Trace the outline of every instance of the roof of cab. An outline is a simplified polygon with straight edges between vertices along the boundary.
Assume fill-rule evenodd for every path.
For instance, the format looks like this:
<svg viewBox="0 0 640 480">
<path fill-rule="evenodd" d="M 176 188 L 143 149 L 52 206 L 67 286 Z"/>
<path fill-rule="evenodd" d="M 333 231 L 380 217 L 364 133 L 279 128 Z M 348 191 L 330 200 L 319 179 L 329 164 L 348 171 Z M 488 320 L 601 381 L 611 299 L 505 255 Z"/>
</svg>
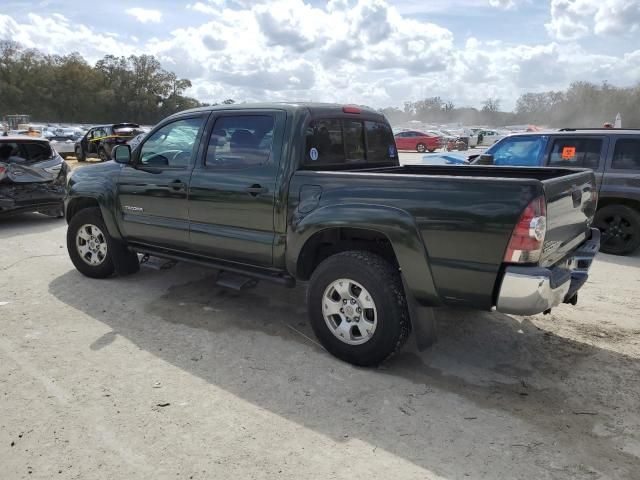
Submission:
<svg viewBox="0 0 640 480">
<path fill-rule="evenodd" d="M 312 102 L 267 102 L 263 103 L 250 103 L 228 104 L 200 107 L 179 112 L 173 115 L 182 115 L 186 113 L 234 110 L 274 109 L 287 111 L 291 112 L 303 110 L 307 110 L 312 115 L 360 115 L 357 113 L 347 113 L 342 110 L 346 107 L 354 107 L 360 110 L 362 114 L 372 117 L 384 118 L 381 113 L 369 107 L 351 104 L 322 103 Z"/>
</svg>

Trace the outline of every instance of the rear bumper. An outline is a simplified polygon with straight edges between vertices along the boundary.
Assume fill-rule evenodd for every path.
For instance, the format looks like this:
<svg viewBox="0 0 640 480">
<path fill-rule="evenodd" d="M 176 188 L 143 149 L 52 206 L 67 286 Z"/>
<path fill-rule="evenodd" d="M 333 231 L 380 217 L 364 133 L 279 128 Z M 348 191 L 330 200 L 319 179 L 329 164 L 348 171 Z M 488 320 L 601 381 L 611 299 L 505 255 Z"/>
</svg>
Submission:
<svg viewBox="0 0 640 480">
<path fill-rule="evenodd" d="M 499 292 L 496 307 L 499 312 L 521 315 L 533 315 L 543 312 L 564 302 L 570 303 L 588 278 L 588 272 L 600 246 L 600 232 L 596 229 L 591 229 L 591 238 L 583 244 L 564 261 L 551 268 L 510 266 L 506 269 Z"/>
</svg>

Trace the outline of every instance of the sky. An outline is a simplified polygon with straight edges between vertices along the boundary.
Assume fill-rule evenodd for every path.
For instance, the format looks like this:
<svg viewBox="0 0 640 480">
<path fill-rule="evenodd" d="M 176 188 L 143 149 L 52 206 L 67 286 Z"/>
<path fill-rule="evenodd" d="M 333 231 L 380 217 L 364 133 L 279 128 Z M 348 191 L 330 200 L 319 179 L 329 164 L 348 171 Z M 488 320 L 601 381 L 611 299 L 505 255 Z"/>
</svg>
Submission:
<svg viewBox="0 0 640 480">
<path fill-rule="evenodd" d="M 149 0 L 110 0 L 106 2 L 64 1 L 3 1 L 0 11 L 0 39 L 10 39 L 52 55 L 78 52 L 92 63 L 106 55 L 154 54 L 165 68 L 193 82 L 188 94 L 204 102 L 219 102 L 230 97 L 238 101 L 325 101 L 362 104 L 375 107 L 402 106 L 404 102 L 438 96 L 459 106 L 480 106 L 488 97 L 500 99 L 503 109 L 512 110 L 519 95 L 527 92 L 565 89 L 573 81 L 607 82 L 617 86 L 631 86 L 640 83 L 640 0 L 282 0 L 203 0 L 199 1 Z"/>
</svg>

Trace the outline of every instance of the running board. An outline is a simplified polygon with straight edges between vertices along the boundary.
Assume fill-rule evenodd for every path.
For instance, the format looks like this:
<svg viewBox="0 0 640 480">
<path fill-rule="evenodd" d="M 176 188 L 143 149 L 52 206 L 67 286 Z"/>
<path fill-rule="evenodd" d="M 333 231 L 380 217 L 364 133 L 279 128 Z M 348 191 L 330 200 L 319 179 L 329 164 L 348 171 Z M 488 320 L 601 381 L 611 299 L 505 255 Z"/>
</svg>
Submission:
<svg viewBox="0 0 640 480">
<path fill-rule="evenodd" d="M 280 272 L 240 265 L 227 262 L 205 259 L 187 254 L 183 255 L 179 255 L 165 251 L 148 248 L 131 243 L 130 247 L 133 251 L 154 257 L 158 257 L 178 262 L 182 261 L 203 266 L 237 274 L 255 279 L 267 281 L 293 288 L 296 284 L 296 280 L 291 276 Z"/>
<path fill-rule="evenodd" d="M 239 291 L 255 288 L 258 282 L 257 279 L 236 273 L 220 270 L 216 281 L 216 285 L 227 288 Z"/>
</svg>

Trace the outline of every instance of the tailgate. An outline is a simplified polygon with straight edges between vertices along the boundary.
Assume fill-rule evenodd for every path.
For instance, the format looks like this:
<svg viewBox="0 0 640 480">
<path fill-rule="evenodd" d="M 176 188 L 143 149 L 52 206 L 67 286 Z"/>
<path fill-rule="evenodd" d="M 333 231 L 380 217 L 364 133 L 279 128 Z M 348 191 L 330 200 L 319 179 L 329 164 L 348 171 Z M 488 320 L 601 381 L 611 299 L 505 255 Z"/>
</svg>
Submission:
<svg viewBox="0 0 640 480">
<path fill-rule="evenodd" d="M 553 265 L 559 261 L 585 241 L 590 233 L 590 228 L 597 205 L 597 190 L 594 173 L 590 171 L 581 171 L 549 179 L 542 181 L 547 204 L 547 232 L 545 237 L 540 266 L 548 266 Z"/>
</svg>

